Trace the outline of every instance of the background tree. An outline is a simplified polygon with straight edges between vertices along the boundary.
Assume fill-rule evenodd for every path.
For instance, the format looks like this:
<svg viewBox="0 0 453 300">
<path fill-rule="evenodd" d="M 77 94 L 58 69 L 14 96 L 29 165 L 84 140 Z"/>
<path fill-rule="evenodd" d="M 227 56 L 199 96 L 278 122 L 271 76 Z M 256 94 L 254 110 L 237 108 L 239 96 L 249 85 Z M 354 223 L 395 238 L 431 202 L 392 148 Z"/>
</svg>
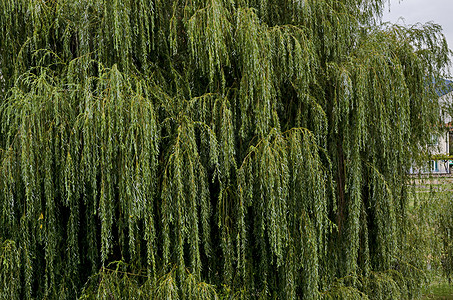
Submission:
<svg viewBox="0 0 453 300">
<path fill-rule="evenodd" d="M 294 299 L 385 297 L 409 298 L 419 293 L 423 261 L 411 254 L 406 233 L 408 192 L 405 183 L 406 171 L 439 120 L 439 106 L 428 84 L 431 78 L 439 77 L 447 63 L 449 51 L 439 26 L 432 24 L 409 27 L 376 24 L 386 1 L 356 0 L 256 1 L 203 0 L 175 1 L 129 0 L 21 1 L 5 0 L 0 3 L 0 70 L 3 75 L 0 112 L 0 229 L 1 245 L 0 292 L 6 298 L 106 298 L 110 297 L 161 298 L 268 297 Z"/>
</svg>

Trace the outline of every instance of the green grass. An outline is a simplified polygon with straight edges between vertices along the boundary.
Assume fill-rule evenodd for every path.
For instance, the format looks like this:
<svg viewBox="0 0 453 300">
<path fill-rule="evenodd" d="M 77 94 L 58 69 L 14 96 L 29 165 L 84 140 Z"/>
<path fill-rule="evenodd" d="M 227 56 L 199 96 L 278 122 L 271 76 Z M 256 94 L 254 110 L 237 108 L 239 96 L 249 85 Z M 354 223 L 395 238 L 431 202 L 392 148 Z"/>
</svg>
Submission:
<svg viewBox="0 0 453 300">
<path fill-rule="evenodd" d="M 430 299 L 435 300 L 453 300 L 453 281 L 450 285 L 448 282 L 437 282 L 432 284 L 425 290 L 423 294 L 424 294 L 423 299 L 426 300 Z"/>
</svg>

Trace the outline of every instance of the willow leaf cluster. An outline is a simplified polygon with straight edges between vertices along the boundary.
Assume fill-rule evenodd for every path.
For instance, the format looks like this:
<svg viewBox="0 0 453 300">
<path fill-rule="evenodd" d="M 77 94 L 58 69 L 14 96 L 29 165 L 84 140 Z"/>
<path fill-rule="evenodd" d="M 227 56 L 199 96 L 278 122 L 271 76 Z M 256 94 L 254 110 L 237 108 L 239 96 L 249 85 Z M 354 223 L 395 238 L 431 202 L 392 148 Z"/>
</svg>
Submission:
<svg viewBox="0 0 453 300">
<path fill-rule="evenodd" d="M 237 0 L 189 0 L 185 1 L 129 0 L 5 0 L 0 2 L 0 221 L 0 296 L 4 298 L 159 299 L 273 298 L 288 299 L 383 299 L 390 296 L 408 298 L 417 293 L 422 277 L 407 246 L 407 195 L 405 174 L 439 122 L 439 106 L 430 83 L 447 69 L 449 51 L 439 25 L 429 24 L 406 27 L 378 23 L 385 0 Z"/>
</svg>

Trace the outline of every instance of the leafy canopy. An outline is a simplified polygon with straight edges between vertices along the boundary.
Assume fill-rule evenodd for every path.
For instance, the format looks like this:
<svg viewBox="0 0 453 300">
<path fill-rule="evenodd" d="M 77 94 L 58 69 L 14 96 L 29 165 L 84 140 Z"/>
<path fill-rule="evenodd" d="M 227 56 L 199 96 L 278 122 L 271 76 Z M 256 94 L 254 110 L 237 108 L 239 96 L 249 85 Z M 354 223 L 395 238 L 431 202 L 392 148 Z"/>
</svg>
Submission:
<svg viewBox="0 0 453 300">
<path fill-rule="evenodd" d="M 189 0 L 185 1 L 133 0 L 6 0 L 0 1 L 0 285 L 1 298 L 109 298 L 212 299 L 216 297 L 267 297 L 293 299 L 387 297 L 389 290 L 404 298 L 418 294 L 423 261 L 408 255 L 405 173 L 438 122 L 438 105 L 427 79 L 441 77 L 448 60 L 449 51 L 439 26 L 430 24 L 407 27 L 377 23 L 385 0 L 259 0 Z"/>
</svg>

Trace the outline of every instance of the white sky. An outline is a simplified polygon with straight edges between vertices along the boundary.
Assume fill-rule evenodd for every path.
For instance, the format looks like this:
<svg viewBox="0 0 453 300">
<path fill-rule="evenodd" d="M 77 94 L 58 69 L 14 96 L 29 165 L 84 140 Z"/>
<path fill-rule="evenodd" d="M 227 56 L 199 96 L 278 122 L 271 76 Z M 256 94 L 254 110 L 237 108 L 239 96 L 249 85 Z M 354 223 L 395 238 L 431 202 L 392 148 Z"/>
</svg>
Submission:
<svg viewBox="0 0 453 300">
<path fill-rule="evenodd" d="M 390 13 L 389 10 L 389 6 L 387 3 L 382 20 L 400 24 L 411 25 L 418 23 L 425 23 L 431 21 L 442 26 L 443 31 L 450 49 L 453 49 L 453 0 L 390 0 Z M 401 17 L 405 20 L 400 20 Z"/>
</svg>

